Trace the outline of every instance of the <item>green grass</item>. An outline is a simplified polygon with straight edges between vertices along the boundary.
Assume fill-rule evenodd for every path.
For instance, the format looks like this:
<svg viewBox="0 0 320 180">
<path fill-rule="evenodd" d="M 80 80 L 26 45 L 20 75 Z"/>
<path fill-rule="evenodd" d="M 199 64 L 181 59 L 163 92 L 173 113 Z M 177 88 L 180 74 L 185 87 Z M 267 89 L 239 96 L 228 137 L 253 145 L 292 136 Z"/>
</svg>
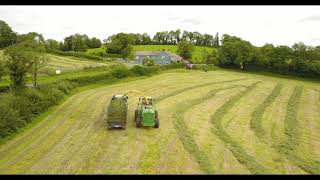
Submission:
<svg viewBox="0 0 320 180">
<path fill-rule="evenodd" d="M 40 70 L 40 73 L 38 79 L 38 83 L 48 83 L 62 80 L 70 78 L 74 78 L 88 76 L 92 76 L 103 73 L 108 71 L 108 66 L 112 65 L 117 63 L 105 62 L 90 60 L 84 58 L 80 58 L 69 56 L 62 56 L 50 54 L 47 54 L 48 58 L 48 62 L 46 66 Z M 10 78 L 7 74 L 6 76 L 4 76 L 0 82 L 0 87 L 9 86 L 10 82 Z M 30 74 L 27 74 L 27 83 L 32 83 L 32 78 Z M 61 69 L 61 74 L 55 74 L 56 69 Z M 0 56 L 2 56 L 3 50 L 0 50 Z"/>
<path fill-rule="evenodd" d="M 136 45 L 134 46 L 133 47 L 134 51 L 160 51 L 164 49 L 173 53 L 177 53 L 178 46 L 176 45 Z M 202 51 L 204 50 L 209 52 L 213 50 L 214 48 L 209 47 L 205 47 L 195 46 L 192 56 L 192 61 L 193 59 L 194 63 L 202 63 L 201 56 Z"/>
<path fill-rule="evenodd" d="M 250 122 L 250 126 L 258 137 L 261 139 L 263 139 L 265 135 L 265 131 L 262 127 L 262 117 L 265 111 L 274 101 L 279 95 L 282 88 L 282 85 L 278 83 L 271 93 L 268 96 L 263 102 L 263 103 L 258 106 L 257 106 L 252 114 L 252 118 Z"/>
<path fill-rule="evenodd" d="M 319 174 L 319 153 L 315 152 L 319 146 L 318 133 L 319 128 L 314 126 L 318 121 L 318 95 L 313 89 L 319 89 L 320 85 L 314 82 L 266 76 L 220 69 L 216 71 L 205 72 L 199 71 L 188 71 L 182 69 L 167 71 L 151 77 L 128 78 L 116 84 L 98 83 L 77 89 L 74 94 L 59 105 L 52 109 L 23 132 L 13 137 L 7 142 L 0 142 L 0 173 L 69 174 L 85 173 L 90 174 L 108 173 L 143 174 L 202 174 L 206 173 L 239 174 L 251 173 L 256 174 L 278 173 L 289 174 L 302 173 Z M 120 94 L 133 89 L 141 91 L 148 95 L 156 98 L 160 121 L 160 128 L 135 128 L 134 113 L 139 95 L 131 94 L 128 100 L 129 105 L 127 129 L 124 131 L 106 130 L 105 111 L 112 95 Z M 264 143 L 257 136 L 250 123 L 255 124 L 256 129 L 264 128 L 264 136 L 268 143 Z M 258 119 L 254 120 L 253 113 Z"/>
<path fill-rule="evenodd" d="M 222 120 L 225 115 L 242 97 L 246 95 L 250 92 L 253 91 L 256 86 L 256 85 L 261 82 L 256 82 L 248 87 L 246 90 L 241 92 L 237 94 L 227 101 L 217 110 L 215 112 L 211 117 L 211 121 L 214 126 L 214 128 L 212 128 L 212 132 L 216 134 L 221 140 L 227 144 L 230 150 L 241 164 L 244 164 L 250 171 L 251 172 L 255 174 L 265 174 L 272 173 L 272 171 L 268 168 L 263 166 L 255 160 L 255 158 L 247 153 L 245 149 L 243 149 L 239 143 L 235 140 L 227 133 L 226 132 L 222 126 Z"/>
<path fill-rule="evenodd" d="M 302 143 L 300 125 L 299 121 L 297 117 L 298 112 L 303 90 L 304 86 L 296 86 L 294 89 L 293 93 L 290 97 L 287 107 L 285 122 L 285 136 L 284 141 L 280 144 L 275 146 L 280 153 L 284 155 L 291 161 L 307 172 L 313 174 L 319 174 L 320 172 L 320 161 L 306 158 L 308 156 L 306 153 L 306 157 L 299 157 L 296 153 L 300 143 Z"/>
<path fill-rule="evenodd" d="M 193 107 L 203 102 L 204 101 L 213 97 L 219 92 L 223 90 L 226 90 L 234 88 L 239 87 L 239 85 L 235 85 L 224 88 L 219 88 L 211 91 L 207 94 L 206 95 L 199 98 L 183 102 L 176 106 L 180 108 L 175 112 L 173 116 L 175 120 L 173 123 L 176 130 L 178 134 L 179 138 L 184 146 L 195 158 L 197 162 L 200 166 L 202 170 L 206 173 L 211 174 L 215 172 L 212 168 L 212 164 L 209 160 L 208 162 L 208 157 L 205 152 L 202 151 L 198 146 L 195 140 L 194 139 L 193 134 L 189 129 L 188 125 L 187 124 L 184 120 L 184 114 Z M 230 82 L 234 82 L 232 81 L 223 82 L 225 83 Z"/>
</svg>

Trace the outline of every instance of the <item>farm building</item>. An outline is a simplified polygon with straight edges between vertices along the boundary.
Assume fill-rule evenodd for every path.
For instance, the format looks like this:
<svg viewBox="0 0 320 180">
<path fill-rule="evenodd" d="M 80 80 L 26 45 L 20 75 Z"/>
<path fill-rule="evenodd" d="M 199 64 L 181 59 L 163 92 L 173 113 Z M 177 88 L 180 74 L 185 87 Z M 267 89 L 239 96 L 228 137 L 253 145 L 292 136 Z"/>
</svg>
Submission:
<svg viewBox="0 0 320 180">
<path fill-rule="evenodd" d="M 171 64 L 172 62 L 176 62 L 180 63 L 182 59 L 181 57 L 173 53 L 166 51 L 137 51 L 135 55 L 135 62 L 138 64 L 142 64 L 144 58 L 150 58 L 154 60 L 156 64 Z"/>
</svg>

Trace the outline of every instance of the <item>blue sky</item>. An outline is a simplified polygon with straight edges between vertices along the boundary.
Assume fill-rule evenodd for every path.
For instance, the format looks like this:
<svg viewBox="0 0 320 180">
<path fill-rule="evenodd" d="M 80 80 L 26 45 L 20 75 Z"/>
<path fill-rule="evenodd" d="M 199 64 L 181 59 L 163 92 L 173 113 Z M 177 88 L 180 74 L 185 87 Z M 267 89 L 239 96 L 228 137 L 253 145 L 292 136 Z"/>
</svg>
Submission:
<svg viewBox="0 0 320 180">
<path fill-rule="evenodd" d="M 276 45 L 291 45 L 295 42 L 301 41 L 309 45 L 320 46 L 320 6 L 0 6 L 0 19 L 6 21 L 17 33 L 25 33 L 33 31 L 42 33 L 46 39 L 52 38 L 60 41 L 67 36 L 76 33 L 86 34 L 90 37 L 96 36 L 102 40 L 115 33 L 124 32 L 142 33 L 146 32 L 152 36 L 158 31 L 173 30 L 180 28 L 181 30 L 196 31 L 203 33 L 208 33 L 214 35 L 217 31 L 221 35 L 225 33 L 237 36 L 250 41 L 255 45 L 260 46 L 266 43 L 272 43 Z"/>
</svg>

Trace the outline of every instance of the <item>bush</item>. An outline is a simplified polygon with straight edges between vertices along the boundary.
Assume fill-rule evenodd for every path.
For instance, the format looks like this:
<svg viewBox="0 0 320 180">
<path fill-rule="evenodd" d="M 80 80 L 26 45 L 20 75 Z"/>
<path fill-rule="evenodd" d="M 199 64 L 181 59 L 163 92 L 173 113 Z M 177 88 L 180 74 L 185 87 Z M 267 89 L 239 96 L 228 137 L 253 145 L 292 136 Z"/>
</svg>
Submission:
<svg viewBox="0 0 320 180">
<path fill-rule="evenodd" d="M 14 109 L 8 106 L 8 104 L 1 101 L 0 106 L 0 137 L 4 137 L 9 135 L 14 132 L 16 132 L 20 125 L 20 127 L 21 127 L 23 123 L 22 122 L 17 111 L 17 110 Z"/>
<path fill-rule="evenodd" d="M 194 69 L 205 71 L 211 71 L 216 70 L 216 67 L 212 64 L 195 64 L 194 67 Z"/>
<path fill-rule="evenodd" d="M 127 77 L 131 75 L 131 71 L 125 66 L 120 66 L 122 67 L 119 67 L 113 70 L 112 73 L 113 76 L 119 79 Z"/>
<path fill-rule="evenodd" d="M 145 75 L 150 74 L 150 72 L 148 68 L 140 65 L 136 65 L 134 66 L 130 69 L 134 74 L 135 74 L 139 76 L 141 76 Z"/>
</svg>

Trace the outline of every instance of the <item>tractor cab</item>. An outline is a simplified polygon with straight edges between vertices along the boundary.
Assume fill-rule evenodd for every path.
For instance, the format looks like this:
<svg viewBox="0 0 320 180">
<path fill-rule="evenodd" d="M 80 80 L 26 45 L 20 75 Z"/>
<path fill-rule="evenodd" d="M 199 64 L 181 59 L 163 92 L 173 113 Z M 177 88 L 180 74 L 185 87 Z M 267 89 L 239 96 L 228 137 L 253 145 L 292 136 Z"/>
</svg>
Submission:
<svg viewBox="0 0 320 180">
<path fill-rule="evenodd" d="M 136 126 L 138 127 L 145 126 L 158 128 L 159 126 L 158 112 L 156 109 L 155 104 L 155 100 L 151 97 L 141 97 L 139 98 L 138 107 L 135 112 L 135 116 Z"/>
</svg>

